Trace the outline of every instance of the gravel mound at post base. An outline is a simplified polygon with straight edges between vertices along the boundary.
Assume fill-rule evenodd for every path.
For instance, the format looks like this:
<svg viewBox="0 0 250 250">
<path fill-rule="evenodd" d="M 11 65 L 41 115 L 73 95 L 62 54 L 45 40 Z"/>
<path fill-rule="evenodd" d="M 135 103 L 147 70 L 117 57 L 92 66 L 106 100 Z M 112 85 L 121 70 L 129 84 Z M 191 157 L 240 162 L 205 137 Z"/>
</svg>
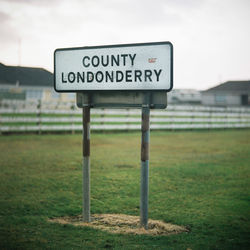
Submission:
<svg viewBox="0 0 250 250">
<path fill-rule="evenodd" d="M 190 231 L 186 227 L 163 222 L 158 220 L 153 220 L 149 219 L 148 224 L 148 231 L 140 227 L 140 218 L 137 216 L 133 216 L 122 214 L 95 214 L 91 216 L 91 222 L 87 223 L 82 221 L 82 215 L 76 216 L 68 216 L 49 219 L 49 222 L 63 224 L 67 224 L 80 227 L 91 227 L 97 229 L 103 230 L 108 232 L 120 234 L 132 234 L 161 235 L 168 235 L 181 233 L 186 232 L 186 233 Z"/>
</svg>

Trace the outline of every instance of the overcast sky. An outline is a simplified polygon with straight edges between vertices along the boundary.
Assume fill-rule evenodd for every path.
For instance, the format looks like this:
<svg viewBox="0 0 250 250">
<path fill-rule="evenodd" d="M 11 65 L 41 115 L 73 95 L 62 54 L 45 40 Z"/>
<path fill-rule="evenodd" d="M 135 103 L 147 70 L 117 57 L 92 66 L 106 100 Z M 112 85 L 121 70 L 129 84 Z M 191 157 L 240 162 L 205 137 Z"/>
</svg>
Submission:
<svg viewBox="0 0 250 250">
<path fill-rule="evenodd" d="M 16 65 L 38 67 L 42 67 L 53 72 L 53 52 L 57 48 L 144 42 L 172 41 L 174 48 L 174 88 L 185 88 L 206 89 L 228 80 L 250 80 L 250 0 L 0 0 L 0 62 L 9 65 Z"/>
</svg>

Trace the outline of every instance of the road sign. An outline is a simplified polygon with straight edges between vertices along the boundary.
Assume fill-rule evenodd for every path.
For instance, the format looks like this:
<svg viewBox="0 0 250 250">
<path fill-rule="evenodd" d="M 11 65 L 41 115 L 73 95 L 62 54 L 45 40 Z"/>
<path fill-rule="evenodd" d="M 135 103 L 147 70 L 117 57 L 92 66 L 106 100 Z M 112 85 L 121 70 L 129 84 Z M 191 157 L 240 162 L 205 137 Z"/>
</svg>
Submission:
<svg viewBox="0 0 250 250">
<path fill-rule="evenodd" d="M 57 92 L 77 92 L 77 106 L 83 108 L 83 220 L 90 223 L 90 115 L 90 108 L 101 107 L 112 107 L 129 108 L 142 107 L 142 124 L 141 129 L 142 133 L 141 154 L 141 191 L 140 212 L 141 216 L 140 221 L 142 226 L 146 229 L 148 228 L 148 192 L 149 160 L 150 108 L 165 108 L 167 104 L 167 92 L 171 90 L 173 86 L 173 45 L 169 42 L 160 42 L 156 43 L 147 43 L 105 46 L 57 49 L 54 54 L 54 87 Z"/>
<path fill-rule="evenodd" d="M 173 45 L 169 42 L 159 42 L 155 43 L 149 43 L 133 44 L 87 47 L 75 48 L 57 49 L 54 54 L 54 87 L 57 92 L 71 92 L 94 91 L 109 91 L 113 90 L 132 91 L 150 90 L 163 91 L 170 91 L 173 86 Z"/>
</svg>

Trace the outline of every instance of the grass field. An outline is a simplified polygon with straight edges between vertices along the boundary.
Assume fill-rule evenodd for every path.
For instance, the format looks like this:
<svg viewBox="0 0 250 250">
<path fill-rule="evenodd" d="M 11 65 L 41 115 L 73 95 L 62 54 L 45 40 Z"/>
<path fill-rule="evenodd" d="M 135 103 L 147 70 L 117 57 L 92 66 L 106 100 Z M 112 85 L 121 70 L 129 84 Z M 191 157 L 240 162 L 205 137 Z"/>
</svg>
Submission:
<svg viewBox="0 0 250 250">
<path fill-rule="evenodd" d="M 82 196 L 81 135 L 16 135 L 0 136 L 0 249 L 100 249 L 104 248 L 129 249 L 249 249 L 250 217 L 250 130 L 217 130 L 219 131 L 151 132 L 150 159 L 150 174 L 149 217 L 158 220 L 188 227 L 191 232 L 168 236 L 153 236 L 113 234 L 90 228 L 81 228 L 72 226 L 49 223 L 48 218 L 70 215 L 77 215 L 81 213 L 82 205 Z M 101 213 L 121 213 L 131 215 L 139 215 L 140 169 L 140 132 L 107 134 L 95 133 L 91 135 L 91 210 L 92 214 Z"/>
</svg>

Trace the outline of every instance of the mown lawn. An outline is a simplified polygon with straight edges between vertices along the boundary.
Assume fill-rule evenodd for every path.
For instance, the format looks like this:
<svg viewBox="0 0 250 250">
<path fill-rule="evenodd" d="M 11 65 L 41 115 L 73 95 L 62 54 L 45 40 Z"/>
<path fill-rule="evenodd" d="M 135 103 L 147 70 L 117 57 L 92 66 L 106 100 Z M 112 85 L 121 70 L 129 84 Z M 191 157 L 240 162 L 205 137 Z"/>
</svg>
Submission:
<svg viewBox="0 0 250 250">
<path fill-rule="evenodd" d="M 89 228 L 83 228 L 49 223 L 48 218 L 70 215 L 77 215 L 81 213 L 82 205 L 82 183 L 81 134 L 71 135 L 14 135 L 0 136 L 0 249 L 100 249 L 104 248 L 129 249 L 248 249 L 250 244 L 249 236 L 250 230 L 250 130 L 216 130 L 218 131 L 160 132 L 151 132 L 150 159 L 150 174 L 149 217 L 189 227 L 190 232 L 177 235 L 159 236 L 117 235 Z M 131 215 L 139 215 L 140 169 L 140 133 L 124 133 L 107 134 L 95 133 L 91 135 L 91 213 L 121 213 Z"/>
</svg>

